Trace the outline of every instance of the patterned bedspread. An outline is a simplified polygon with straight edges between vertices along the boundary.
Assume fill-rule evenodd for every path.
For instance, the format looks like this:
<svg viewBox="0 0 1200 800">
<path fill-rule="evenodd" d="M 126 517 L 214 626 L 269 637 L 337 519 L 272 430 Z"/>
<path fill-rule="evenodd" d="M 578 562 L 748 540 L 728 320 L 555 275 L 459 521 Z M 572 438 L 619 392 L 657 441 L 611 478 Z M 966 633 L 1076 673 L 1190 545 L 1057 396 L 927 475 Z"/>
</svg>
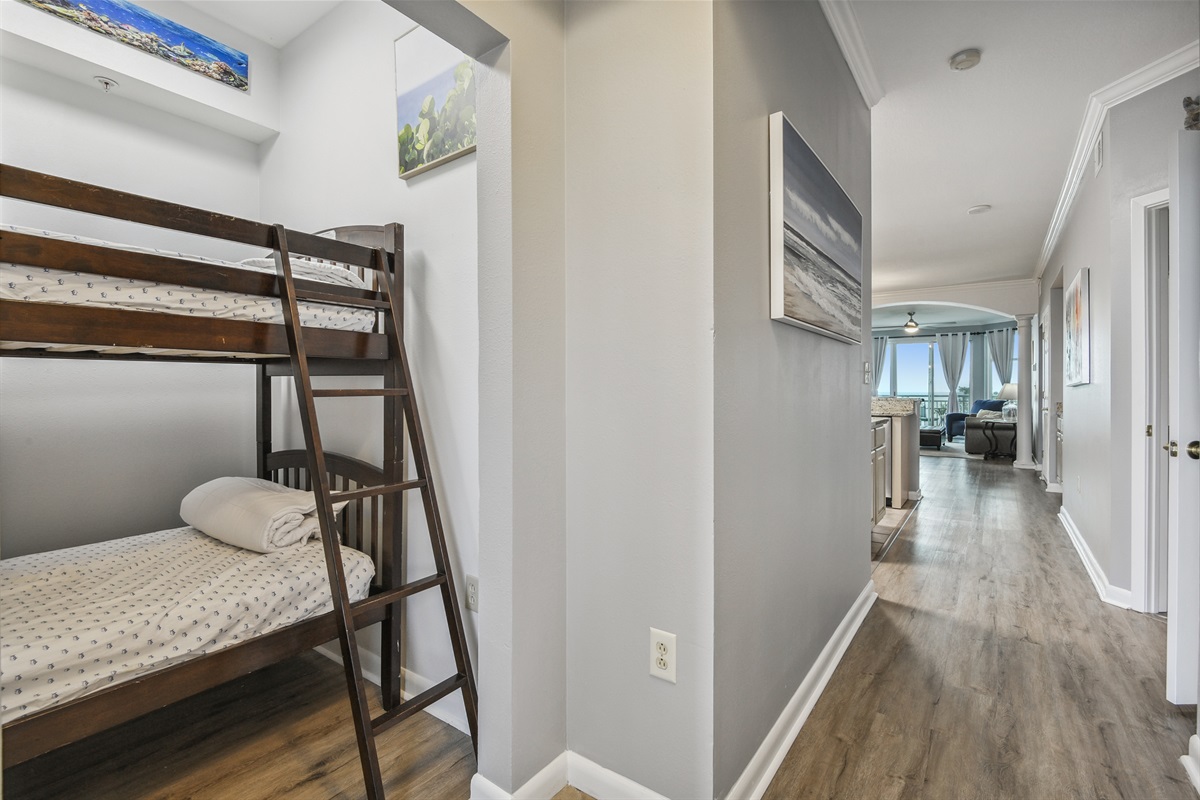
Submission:
<svg viewBox="0 0 1200 800">
<path fill-rule="evenodd" d="M 331 608 L 322 545 L 318 540 L 296 548 L 264 554 L 229 546 L 191 528 L 181 528 L 0 561 L 0 713 L 3 723 L 109 685 L 122 682 L 178 661 L 220 649 L 326 612 Z M 368 556 L 344 546 L 341 551 L 351 600 L 366 598 L 375 567 Z"/>
</svg>

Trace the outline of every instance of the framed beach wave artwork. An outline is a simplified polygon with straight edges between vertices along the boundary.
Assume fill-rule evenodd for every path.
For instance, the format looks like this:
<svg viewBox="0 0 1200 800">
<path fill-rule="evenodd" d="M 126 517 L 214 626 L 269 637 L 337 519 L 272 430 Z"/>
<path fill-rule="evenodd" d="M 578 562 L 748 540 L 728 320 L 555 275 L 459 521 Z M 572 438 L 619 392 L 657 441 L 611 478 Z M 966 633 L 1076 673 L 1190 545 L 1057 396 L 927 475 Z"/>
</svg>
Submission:
<svg viewBox="0 0 1200 800">
<path fill-rule="evenodd" d="M 780 111 L 769 117 L 770 261 L 770 318 L 851 344 L 861 343 L 862 307 L 862 215 L 828 169 Z"/>
</svg>

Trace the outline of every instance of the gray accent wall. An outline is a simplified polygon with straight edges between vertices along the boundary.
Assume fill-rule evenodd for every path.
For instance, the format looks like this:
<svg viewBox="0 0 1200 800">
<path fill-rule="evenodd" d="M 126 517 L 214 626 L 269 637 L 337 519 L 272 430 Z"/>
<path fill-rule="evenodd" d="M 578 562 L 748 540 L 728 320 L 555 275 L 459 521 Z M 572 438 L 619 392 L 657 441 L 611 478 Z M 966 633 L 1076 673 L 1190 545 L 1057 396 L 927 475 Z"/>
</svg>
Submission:
<svg viewBox="0 0 1200 800">
<path fill-rule="evenodd" d="M 715 543 L 714 796 L 726 796 L 869 579 L 869 387 L 862 382 L 863 363 L 870 360 L 871 117 L 818 3 L 720 2 L 715 4 L 714 69 L 714 269 Z M 768 115 L 781 109 L 841 184 L 864 217 L 864 345 L 851 345 L 769 320 Z"/>
<path fill-rule="evenodd" d="M 713 4 L 697 2 L 574 2 L 566 4 L 567 442 L 568 737 L 571 750 L 670 798 L 712 796 L 713 386 Z M 649 627 L 677 634 L 677 685 L 657 680 L 649 674 Z"/>
<path fill-rule="evenodd" d="M 1145 420 L 1133 420 L 1128 378 L 1132 370 L 1130 289 L 1131 199 L 1167 187 L 1169 145 L 1175 132 L 1183 126 L 1182 97 L 1200 95 L 1200 71 L 1194 70 L 1111 108 L 1104 126 L 1105 162 L 1098 176 L 1087 168 L 1067 226 L 1048 263 L 1041 305 L 1049 303 L 1050 278 L 1062 271 L 1062 287 L 1066 290 L 1080 269 L 1089 267 L 1091 291 L 1092 377 L 1090 385 L 1063 386 L 1063 507 L 1076 525 L 1113 587 L 1131 589 L 1131 426 L 1145 426 Z"/>
</svg>

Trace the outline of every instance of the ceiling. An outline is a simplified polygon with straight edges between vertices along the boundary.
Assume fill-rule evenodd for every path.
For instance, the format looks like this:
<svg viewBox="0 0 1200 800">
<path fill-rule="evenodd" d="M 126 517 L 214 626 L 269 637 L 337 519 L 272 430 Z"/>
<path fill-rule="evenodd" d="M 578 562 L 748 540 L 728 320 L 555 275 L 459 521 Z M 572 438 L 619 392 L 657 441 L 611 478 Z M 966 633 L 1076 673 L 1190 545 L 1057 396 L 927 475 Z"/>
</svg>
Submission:
<svg viewBox="0 0 1200 800">
<path fill-rule="evenodd" d="M 1014 318 L 988 311 L 954 305 L 931 303 L 904 303 L 897 305 L 875 308 L 871 312 L 871 327 L 876 330 L 902 327 L 908 320 L 908 312 L 914 312 L 913 319 L 921 325 L 922 329 L 943 327 L 964 326 L 981 327 L 999 323 L 1012 323 Z"/>
<path fill-rule="evenodd" d="M 182 0 L 188 5 L 278 49 L 283 47 L 322 17 L 340 4 L 340 0 Z"/>
<path fill-rule="evenodd" d="M 872 112 L 873 286 L 877 292 L 1032 278 L 1073 153 L 1089 97 L 1094 92 L 1196 40 L 1200 27 L 1200 3 L 1195 0 L 952 0 L 851 0 L 868 58 L 884 95 Z M 954 72 L 946 64 L 951 54 L 972 46 L 982 50 L 982 63 L 971 71 Z M 966 209 L 977 204 L 992 204 L 991 212 L 970 216 Z"/>
</svg>

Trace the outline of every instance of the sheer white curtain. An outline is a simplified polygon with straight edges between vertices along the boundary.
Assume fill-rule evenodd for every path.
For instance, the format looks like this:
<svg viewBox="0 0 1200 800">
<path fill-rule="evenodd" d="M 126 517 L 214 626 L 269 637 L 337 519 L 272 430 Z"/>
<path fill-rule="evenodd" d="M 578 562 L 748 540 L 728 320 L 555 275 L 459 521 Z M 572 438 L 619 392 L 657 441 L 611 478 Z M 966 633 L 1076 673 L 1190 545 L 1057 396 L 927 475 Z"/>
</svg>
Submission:
<svg viewBox="0 0 1200 800">
<path fill-rule="evenodd" d="M 959 412 L 957 396 L 957 389 L 962 373 L 970 335 L 966 333 L 943 333 L 937 335 L 938 350 L 944 377 L 949 390 L 948 412 Z"/>
<path fill-rule="evenodd" d="M 889 339 L 886 335 L 879 337 L 874 337 L 872 342 L 873 348 L 873 369 L 875 392 L 878 393 L 878 389 L 882 376 L 883 366 L 886 358 L 887 348 Z"/>
<path fill-rule="evenodd" d="M 1001 384 L 1011 383 L 1012 361 L 1014 353 L 1014 327 L 1005 329 L 989 331 L 987 335 L 992 360 Z"/>
</svg>

